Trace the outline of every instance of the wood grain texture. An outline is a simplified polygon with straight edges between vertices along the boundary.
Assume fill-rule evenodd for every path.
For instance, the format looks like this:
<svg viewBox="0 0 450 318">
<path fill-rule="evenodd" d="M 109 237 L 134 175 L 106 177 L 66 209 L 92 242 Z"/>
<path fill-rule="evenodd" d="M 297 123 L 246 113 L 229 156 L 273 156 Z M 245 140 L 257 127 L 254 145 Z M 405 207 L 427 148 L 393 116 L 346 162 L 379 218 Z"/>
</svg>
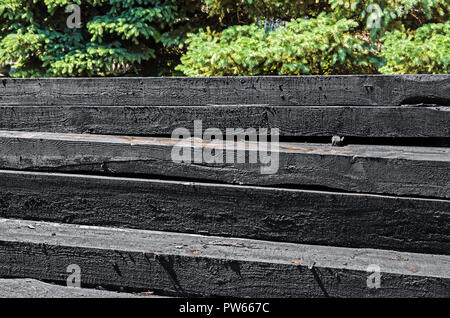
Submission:
<svg viewBox="0 0 450 318">
<path fill-rule="evenodd" d="M 0 279 L 0 298 L 140 298 L 144 296 L 140 294 L 122 293 L 101 290 L 82 288 L 72 288 L 46 283 L 33 279 Z M 156 298 L 160 298 L 157 296 L 146 296 L 144 297 Z"/>
<path fill-rule="evenodd" d="M 121 106 L 178 105 L 182 106 L 219 104 L 264 104 L 277 106 L 310 105 L 364 105 L 368 106 L 431 103 L 450 106 L 450 75 L 358 75 L 356 76 L 302 76 L 282 77 L 276 76 L 254 77 L 164 78 L 116 78 L 36 79 L 2 79 L 0 85 L 0 105 L 116 105 Z"/>
<path fill-rule="evenodd" d="M 334 147 L 330 145 L 299 143 L 282 143 L 273 155 L 273 161 L 278 157 L 279 169 L 273 174 L 261 174 L 261 167 L 268 166 L 260 162 L 250 163 L 250 157 L 253 153 L 258 158 L 258 143 L 250 142 L 236 142 L 231 148 L 218 141 L 210 144 L 199 141 L 191 141 L 184 143 L 183 151 L 190 151 L 192 160 L 194 151 L 222 151 L 222 163 L 190 162 L 174 162 L 171 153 L 180 140 L 164 138 L 141 138 L 137 137 L 18 132 L 0 131 L 0 169 L 96 173 L 115 175 L 140 176 L 201 180 L 212 182 L 272 186 L 314 186 L 353 192 L 388 194 L 443 198 L 450 198 L 450 149 L 437 147 L 418 147 L 351 145 L 343 147 Z M 226 163 L 227 149 L 233 149 L 233 158 L 237 158 L 236 152 L 246 152 L 245 163 Z"/>
<path fill-rule="evenodd" d="M 81 267 L 82 283 L 88 284 L 153 290 L 167 294 L 182 296 L 188 295 L 245 297 L 257 295 L 263 297 L 450 297 L 450 256 L 415 254 L 381 250 L 341 248 L 270 242 L 241 239 L 133 230 L 129 230 L 0 219 L 0 275 L 20 277 L 27 275 L 33 278 L 63 282 L 67 279 L 66 267 L 73 263 Z M 366 269 L 372 264 L 378 265 L 381 273 L 380 289 L 369 289 L 366 282 L 371 272 Z"/>
<path fill-rule="evenodd" d="M 131 135 L 140 136 L 171 135 L 175 128 L 183 127 L 192 130 L 195 120 L 201 120 L 204 128 L 218 128 L 222 130 L 229 128 L 279 128 L 281 136 L 294 137 L 321 136 L 390 137 L 439 137 L 446 138 L 450 137 L 450 107 L 442 106 L 422 106 L 418 107 L 404 106 L 301 106 L 225 105 L 221 106 L 51 106 L 0 106 L 0 130 L 32 131 L 66 133 L 84 133 L 114 135 Z"/>
<path fill-rule="evenodd" d="M 82 224 L 192 233 L 327 245 L 380 248 L 428 253 L 450 254 L 450 200 L 404 198 L 377 195 L 349 194 L 330 192 L 201 183 L 90 176 L 14 171 L 0 171 L 0 217 Z"/>
</svg>

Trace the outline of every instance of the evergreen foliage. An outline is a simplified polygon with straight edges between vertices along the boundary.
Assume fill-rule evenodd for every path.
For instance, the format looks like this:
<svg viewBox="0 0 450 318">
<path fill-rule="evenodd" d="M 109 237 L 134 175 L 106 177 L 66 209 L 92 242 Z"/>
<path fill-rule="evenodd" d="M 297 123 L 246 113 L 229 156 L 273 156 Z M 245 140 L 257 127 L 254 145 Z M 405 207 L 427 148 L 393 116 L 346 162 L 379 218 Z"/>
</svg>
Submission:
<svg viewBox="0 0 450 318">
<path fill-rule="evenodd" d="M 165 76 L 178 75 L 201 76 L 224 75 L 366 74 L 377 73 L 448 73 L 450 56 L 449 29 L 450 2 L 445 0 L 311 0 L 84 0 L 0 0 L 0 72 L 9 68 L 8 64 L 15 62 L 13 76 L 21 77 L 106 76 Z M 81 10 L 81 28 L 68 28 L 67 20 L 71 13 L 65 11 L 70 4 L 77 4 Z"/>
</svg>

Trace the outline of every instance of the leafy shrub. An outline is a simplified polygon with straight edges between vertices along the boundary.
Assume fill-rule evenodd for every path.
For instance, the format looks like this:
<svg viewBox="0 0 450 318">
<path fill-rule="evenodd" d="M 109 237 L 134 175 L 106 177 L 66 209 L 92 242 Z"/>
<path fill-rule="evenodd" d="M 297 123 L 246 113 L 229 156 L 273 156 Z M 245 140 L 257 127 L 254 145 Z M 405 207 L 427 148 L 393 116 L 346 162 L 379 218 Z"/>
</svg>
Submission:
<svg viewBox="0 0 450 318">
<path fill-rule="evenodd" d="M 397 30 L 386 34 L 384 41 L 384 46 L 381 54 L 386 60 L 386 64 L 380 68 L 380 73 L 449 73 L 450 69 L 450 22 L 438 24 L 427 24 L 410 33 L 403 33 Z"/>
<path fill-rule="evenodd" d="M 447 0 L 381 0 L 377 1 L 369 0 L 327 0 L 334 15 L 338 17 L 351 17 L 362 22 L 367 22 L 368 16 L 372 13 L 379 13 L 381 18 L 380 23 L 382 28 L 397 27 L 401 24 L 417 24 L 421 25 L 428 21 L 447 21 L 450 10 Z"/>
<path fill-rule="evenodd" d="M 191 34 L 188 40 L 188 52 L 181 58 L 182 64 L 176 68 L 191 76 L 228 75 L 266 75 L 277 74 L 286 75 L 309 74 L 346 74 L 359 73 L 369 70 L 373 71 L 379 60 L 375 55 L 375 48 L 368 43 L 355 36 L 352 31 L 357 25 L 356 21 L 345 19 L 337 20 L 322 13 L 316 19 L 301 19 L 293 20 L 282 27 L 272 31 L 267 31 L 254 24 L 247 26 L 233 26 L 221 32 L 214 32 L 210 30 L 202 31 L 196 34 Z"/>
<path fill-rule="evenodd" d="M 228 75 L 257 75 L 278 74 L 283 75 L 306 74 L 328 74 L 383 73 L 404 72 L 412 73 L 421 72 L 432 73 L 448 71 L 448 48 L 441 35 L 423 31 L 437 22 L 448 22 L 450 7 L 447 0 L 385 0 L 374 2 L 370 0 L 314 0 L 310 1 L 270 0 L 257 1 L 249 0 L 205 0 L 210 9 L 209 15 L 216 15 L 226 20 L 228 16 L 235 17 L 232 22 L 238 24 L 254 23 L 249 26 L 234 26 L 221 31 L 208 29 L 189 36 L 187 52 L 181 59 L 182 64 L 176 68 L 191 76 Z M 262 28 L 262 21 L 275 18 L 290 20 L 287 25 L 270 32 Z M 417 27 L 417 40 L 412 40 L 411 35 Z M 418 61 L 422 58 L 426 60 L 420 67 Z M 422 26 L 427 22 L 434 22 L 426 26 Z M 415 50 L 408 47 L 415 46 Z"/>
<path fill-rule="evenodd" d="M 316 16 L 328 7 L 328 1 L 320 0 L 232 0 L 204 0 L 205 4 L 208 8 L 210 15 L 218 16 L 220 20 L 226 21 L 227 25 L 234 24 L 249 24 L 255 22 L 259 19 L 264 18 L 272 18 L 285 20 L 289 20 L 305 16 Z"/>
<path fill-rule="evenodd" d="M 362 28 L 366 25 L 368 16 L 379 9 L 382 27 L 397 27 L 402 24 L 417 24 L 421 25 L 429 21 L 438 22 L 445 22 L 449 17 L 449 7 L 448 0 L 331 0 L 239 0 L 204 0 L 209 9 L 210 15 L 216 15 L 225 20 L 229 24 L 249 24 L 263 18 L 276 18 L 289 21 L 289 20 L 304 17 L 316 17 L 322 12 L 331 13 L 335 18 L 340 19 L 344 18 L 356 20 Z"/>
<path fill-rule="evenodd" d="M 190 31 L 187 21 L 181 14 L 186 14 L 186 8 L 180 9 L 184 2 L 172 0 L 59 0 L 0 0 L 0 17 L 3 21 L 0 25 L 0 65 L 12 61 L 17 61 L 15 76 L 21 77 L 30 76 L 99 76 L 144 73 L 149 66 L 154 74 L 158 74 L 158 60 L 168 60 L 167 56 L 174 53 L 180 55 L 176 50 L 183 43 L 186 32 Z M 66 21 L 70 13 L 65 13 L 66 6 L 73 3 L 78 4 L 81 8 L 83 28 L 67 28 Z M 158 59 L 161 53 L 166 57 Z M 196 1 L 187 1 L 190 5 Z M 194 4 L 191 10 L 197 10 Z M 183 33 L 177 32 L 181 28 Z"/>
<path fill-rule="evenodd" d="M 444 31 L 439 25 L 448 23 L 450 11 L 449 0 L 181 0 L 0 0 L 0 72 L 7 72 L 10 62 L 17 62 L 13 76 L 22 77 L 49 76 L 124 76 L 137 74 L 143 76 L 180 75 L 233 75 L 284 74 L 343 74 L 384 72 L 448 72 L 447 41 L 441 38 Z M 66 27 L 66 6 L 75 3 L 81 7 L 82 27 L 77 30 Z M 275 30 L 261 27 L 274 21 L 288 24 Z M 380 23 L 370 23 L 376 15 Z M 183 53 L 182 64 L 178 66 Z"/>
</svg>

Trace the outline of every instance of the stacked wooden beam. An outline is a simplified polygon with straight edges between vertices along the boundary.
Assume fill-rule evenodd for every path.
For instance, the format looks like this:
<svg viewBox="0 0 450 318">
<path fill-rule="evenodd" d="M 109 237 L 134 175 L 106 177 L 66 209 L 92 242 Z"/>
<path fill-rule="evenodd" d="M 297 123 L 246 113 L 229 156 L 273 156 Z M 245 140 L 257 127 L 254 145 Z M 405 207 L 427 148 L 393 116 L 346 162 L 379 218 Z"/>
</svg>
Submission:
<svg viewBox="0 0 450 318">
<path fill-rule="evenodd" d="M 76 264 L 82 269 L 82 286 L 133 291 L 153 291 L 157 294 L 178 296 L 341 297 L 450 296 L 450 75 L 407 75 L 401 76 L 374 76 L 177 78 L 3 79 L 0 84 L 0 278 L 16 279 L 25 278 L 65 285 L 68 265 Z M 202 121 L 202 129 L 255 128 L 280 129 L 279 168 L 275 174 L 262 174 L 258 163 L 243 162 L 218 163 L 178 162 L 173 160 L 172 149 L 178 141 L 170 137 L 175 128 L 194 129 L 194 121 Z M 206 148 L 235 153 L 243 148 L 249 156 L 258 151 L 261 142 L 238 140 L 232 144 L 191 140 L 184 146 L 193 151 Z M 380 286 L 370 286 L 374 265 L 381 273 Z M 346 145 L 331 146 L 331 136 L 345 136 Z"/>
</svg>

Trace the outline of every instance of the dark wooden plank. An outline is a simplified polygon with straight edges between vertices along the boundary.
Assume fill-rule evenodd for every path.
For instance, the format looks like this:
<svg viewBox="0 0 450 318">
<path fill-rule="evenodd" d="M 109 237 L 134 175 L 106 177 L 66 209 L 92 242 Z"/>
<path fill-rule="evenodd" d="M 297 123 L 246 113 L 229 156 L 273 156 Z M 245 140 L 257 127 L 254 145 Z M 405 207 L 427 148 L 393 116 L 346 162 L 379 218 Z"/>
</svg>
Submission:
<svg viewBox="0 0 450 318">
<path fill-rule="evenodd" d="M 146 296 L 149 294 L 141 294 L 121 293 L 101 290 L 82 288 L 72 288 L 46 283 L 33 279 L 0 279 L 0 298 L 139 298 L 143 296 L 154 298 L 158 298 L 158 296 Z"/>
<path fill-rule="evenodd" d="M 81 269 L 81 283 L 154 290 L 168 294 L 184 295 L 251 297 L 407 297 L 450 297 L 450 256 L 404 253 L 381 250 L 340 248 L 271 242 L 159 232 L 65 225 L 40 222 L 29 222 L 1 219 L 0 224 L 0 275 L 20 277 L 27 276 L 38 279 L 62 282 L 67 279 L 66 267 L 76 263 Z M 381 273 L 379 289 L 368 289 L 367 281 L 372 272 L 367 270 L 369 265 L 378 265 Z"/>
<path fill-rule="evenodd" d="M 74 175 L 51 173 L 0 171 L 0 217 L 39 220 L 92 225 L 126 227 L 155 230 L 206 234 L 327 245 L 380 248 L 431 253 L 450 254 L 450 200 L 425 199 L 394 197 L 377 195 L 347 194 L 331 192 L 201 183 Z"/>
<path fill-rule="evenodd" d="M 11 130 L 68 133 L 85 133 L 119 135 L 171 135 L 175 128 L 183 127 L 193 130 L 194 120 L 201 120 L 205 129 L 213 127 L 223 130 L 227 128 L 279 128 L 281 136 L 330 136 L 334 135 L 364 137 L 450 137 L 450 107 L 427 107 L 389 106 L 383 107 L 361 106 L 302 106 L 226 105 L 222 106 L 114 106 L 107 107 L 87 106 L 0 106 L 0 130 Z"/>
<path fill-rule="evenodd" d="M 258 156 L 258 143 L 250 142 L 237 142 L 230 148 L 216 141 L 212 144 L 195 141 L 185 142 L 185 151 L 190 151 L 192 160 L 194 149 L 204 148 L 199 151 L 222 151 L 222 163 L 191 162 L 187 163 L 173 162 L 172 151 L 179 140 L 164 138 L 160 138 L 42 133 L 16 132 L 0 131 L 0 169 L 7 169 L 45 171 L 104 173 L 113 175 L 156 176 L 164 178 L 168 177 L 240 184 L 282 186 L 316 186 L 344 191 L 443 198 L 450 198 L 450 148 L 350 145 L 343 147 L 332 147 L 331 145 L 298 143 L 280 143 L 279 149 L 271 155 L 273 163 L 273 174 L 262 174 L 261 167 L 268 166 L 259 162 L 249 164 L 250 152 Z M 227 149 L 234 149 L 233 158 L 237 158 L 236 152 L 244 153 L 247 147 L 245 163 L 226 163 Z"/>
<path fill-rule="evenodd" d="M 46 79 L 2 79 L 0 85 L 0 105 L 117 105 L 121 106 L 136 105 L 173 105 L 246 104 L 291 105 L 387 105 L 415 104 L 423 102 L 450 105 L 450 75 L 371 75 L 340 76 L 246 77 L 173 78 L 106 78 Z"/>
</svg>

